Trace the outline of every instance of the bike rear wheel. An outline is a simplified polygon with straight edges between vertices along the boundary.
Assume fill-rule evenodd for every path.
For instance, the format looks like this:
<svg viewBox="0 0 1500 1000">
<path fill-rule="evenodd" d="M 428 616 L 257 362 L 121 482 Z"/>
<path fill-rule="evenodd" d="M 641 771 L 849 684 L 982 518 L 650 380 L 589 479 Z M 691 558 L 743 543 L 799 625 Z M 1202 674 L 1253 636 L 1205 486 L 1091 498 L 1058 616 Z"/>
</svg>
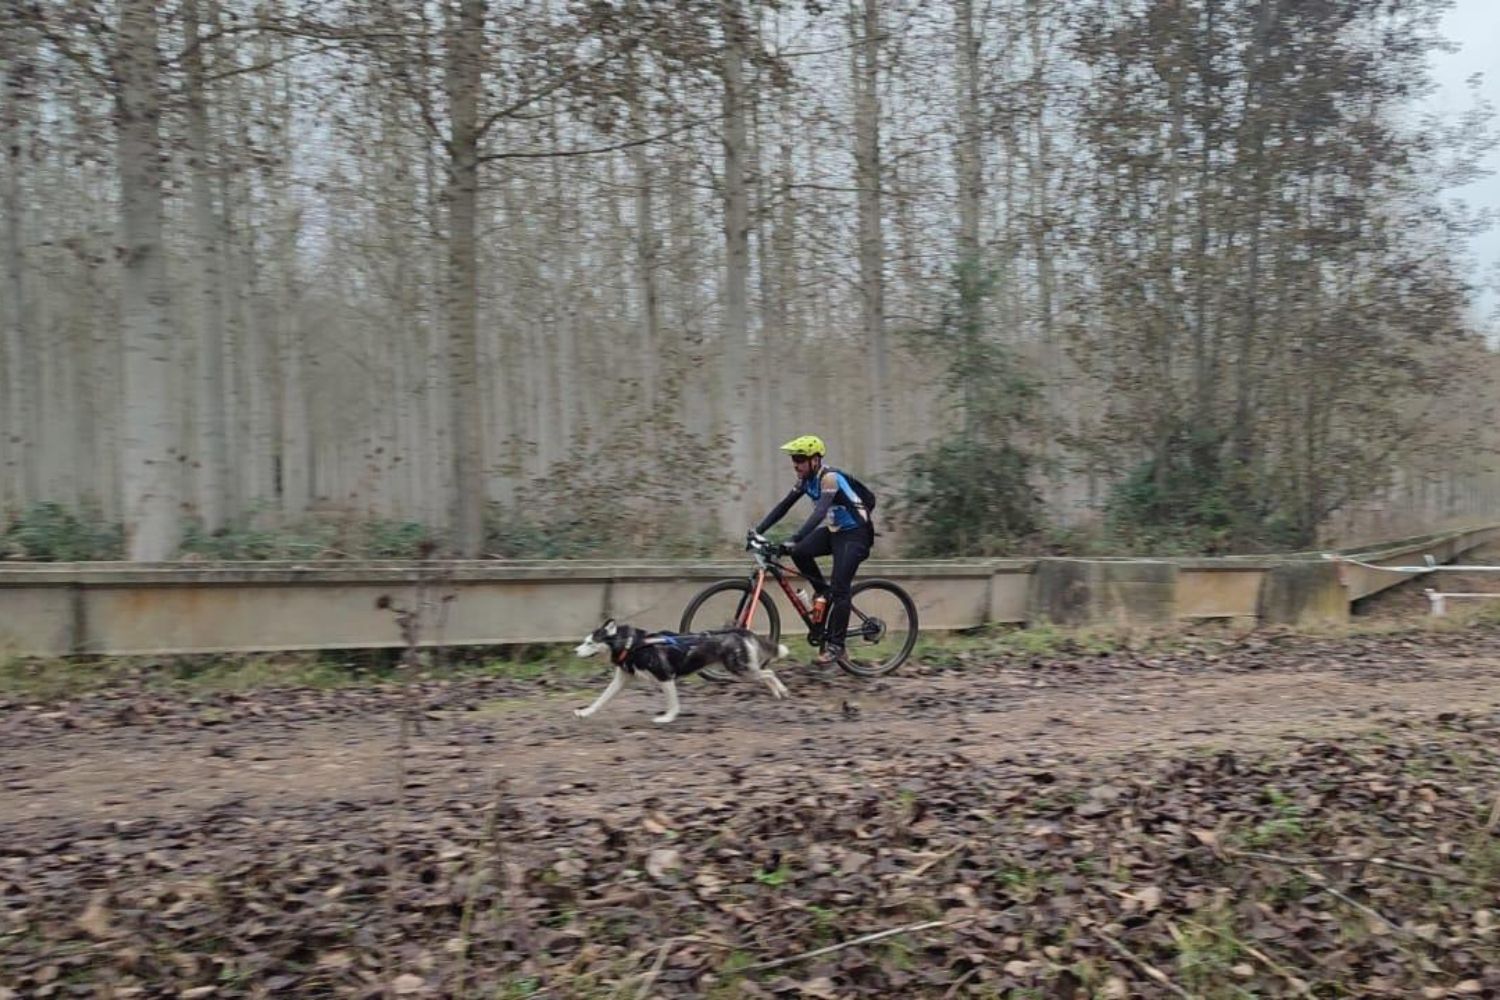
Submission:
<svg viewBox="0 0 1500 1000">
<path fill-rule="evenodd" d="M 748 580 L 726 580 L 712 585 L 695 596 L 688 604 L 682 616 L 679 632 L 688 633 L 737 627 L 743 619 L 752 597 L 753 587 Z M 752 625 L 754 631 L 774 644 L 780 641 L 781 628 L 779 613 L 769 594 L 763 588 L 759 595 L 757 614 Z M 721 667 L 711 666 L 701 672 L 704 676 L 717 681 L 729 680 L 731 674 Z"/>
<path fill-rule="evenodd" d="M 875 579 L 856 584 L 851 590 L 851 612 L 844 638 L 845 659 L 839 661 L 839 666 L 847 672 L 860 677 L 875 677 L 889 674 L 901 666 L 910 656 L 918 635 L 918 616 L 913 600 L 903 589 L 892 581 Z"/>
</svg>

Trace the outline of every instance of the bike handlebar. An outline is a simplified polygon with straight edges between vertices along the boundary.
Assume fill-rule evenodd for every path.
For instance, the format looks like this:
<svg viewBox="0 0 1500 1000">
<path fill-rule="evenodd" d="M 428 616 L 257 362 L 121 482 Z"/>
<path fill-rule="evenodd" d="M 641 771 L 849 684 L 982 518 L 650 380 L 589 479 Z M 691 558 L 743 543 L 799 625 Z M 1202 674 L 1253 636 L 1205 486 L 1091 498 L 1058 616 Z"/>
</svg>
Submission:
<svg viewBox="0 0 1500 1000">
<path fill-rule="evenodd" d="M 752 530 L 747 532 L 745 548 L 754 556 L 757 563 L 764 566 L 778 555 L 779 545 L 774 543 L 764 536 Z"/>
</svg>

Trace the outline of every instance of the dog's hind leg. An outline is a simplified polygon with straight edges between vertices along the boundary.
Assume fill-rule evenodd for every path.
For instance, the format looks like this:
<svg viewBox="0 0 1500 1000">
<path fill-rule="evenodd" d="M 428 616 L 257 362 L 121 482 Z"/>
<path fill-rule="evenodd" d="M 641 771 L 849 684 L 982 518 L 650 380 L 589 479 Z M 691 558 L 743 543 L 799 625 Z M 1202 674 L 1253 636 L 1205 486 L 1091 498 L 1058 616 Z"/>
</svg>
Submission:
<svg viewBox="0 0 1500 1000">
<path fill-rule="evenodd" d="M 574 714 L 579 718 L 587 718 L 595 714 L 612 700 L 624 686 L 627 675 L 625 671 L 617 667 L 609 684 L 596 700 L 587 709 L 575 709 Z"/>
<path fill-rule="evenodd" d="M 746 670 L 751 676 L 765 684 L 774 698 L 779 700 L 789 698 L 789 692 L 768 665 L 775 657 L 766 659 L 763 665 L 762 658 L 763 653 L 758 641 L 752 636 L 745 640 L 745 656 Z M 787 647 L 777 646 L 778 653 L 783 653 Z"/>
<path fill-rule="evenodd" d="M 675 680 L 669 679 L 659 683 L 666 700 L 666 709 L 664 713 L 653 718 L 653 722 L 659 724 L 667 724 L 673 722 L 677 717 L 680 711 L 680 707 Z"/>
<path fill-rule="evenodd" d="M 773 686 L 773 692 L 779 699 L 789 699 L 789 693 L 784 685 L 770 668 L 769 660 L 763 670 L 770 679 Z M 777 644 L 776 655 L 773 659 L 784 658 L 790 654 L 788 648 L 783 644 Z"/>
</svg>

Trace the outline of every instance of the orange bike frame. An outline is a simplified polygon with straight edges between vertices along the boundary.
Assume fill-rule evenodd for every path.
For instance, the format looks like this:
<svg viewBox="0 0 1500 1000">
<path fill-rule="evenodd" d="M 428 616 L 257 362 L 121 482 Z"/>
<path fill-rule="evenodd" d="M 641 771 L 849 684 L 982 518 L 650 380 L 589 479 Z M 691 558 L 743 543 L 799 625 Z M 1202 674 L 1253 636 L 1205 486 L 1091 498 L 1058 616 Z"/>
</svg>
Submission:
<svg viewBox="0 0 1500 1000">
<path fill-rule="evenodd" d="M 783 591 L 805 624 L 811 624 L 808 620 L 809 610 L 788 581 L 788 577 L 806 579 L 800 572 L 778 564 L 780 572 L 775 576 Z M 765 579 L 770 571 L 764 567 L 757 567 L 754 577 L 754 582 L 747 608 L 743 615 L 743 620 L 739 622 L 740 627 L 751 628 L 756 608 L 764 588 Z"/>
</svg>

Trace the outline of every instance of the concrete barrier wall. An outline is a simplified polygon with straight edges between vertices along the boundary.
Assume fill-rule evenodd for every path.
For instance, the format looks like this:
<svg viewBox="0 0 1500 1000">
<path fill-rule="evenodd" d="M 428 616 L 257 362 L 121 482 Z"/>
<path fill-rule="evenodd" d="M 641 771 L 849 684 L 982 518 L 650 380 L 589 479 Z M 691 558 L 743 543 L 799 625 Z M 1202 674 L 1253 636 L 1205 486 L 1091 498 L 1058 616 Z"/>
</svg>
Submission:
<svg viewBox="0 0 1500 1000">
<path fill-rule="evenodd" d="M 1171 563 L 1145 560 L 1094 560 L 1049 558 L 1037 560 L 1032 573 L 1029 594 L 1029 621 L 1054 623 L 1071 626 L 1101 624 L 1125 626 L 1165 624 L 1176 619 L 1178 568 Z"/>
<path fill-rule="evenodd" d="M 1348 620 L 1351 601 L 1346 587 L 1341 582 L 1338 566 L 1329 562 L 1284 563 L 1270 568 L 1264 573 L 1257 603 L 1257 618 L 1264 623 L 1299 625 L 1341 623 Z"/>
<path fill-rule="evenodd" d="M 1252 619 L 1256 617 L 1259 594 L 1268 568 L 1251 565 L 1223 566 L 1208 562 L 1189 561 L 1177 563 L 1176 618 L 1183 620 L 1222 619 Z"/>
<path fill-rule="evenodd" d="M 747 575 L 745 562 L 459 561 L 434 563 L 0 564 L 0 654 L 23 655 L 196 653 L 398 646 L 401 642 L 395 616 L 375 606 L 383 594 L 403 606 L 424 598 L 434 610 L 426 641 L 456 645 L 573 641 L 609 614 L 649 628 L 675 628 L 690 597 L 716 580 Z M 1180 619 L 1233 618 L 1298 624 L 1344 620 L 1352 601 L 1400 582 L 1409 576 L 1330 563 L 1314 553 L 1276 559 L 871 561 L 858 578 L 891 578 L 913 594 L 923 630 L 953 630 L 989 623 L 1052 622 L 1069 625 L 1151 625 Z M 1500 537 L 1500 526 L 1398 541 L 1367 556 L 1379 564 L 1396 565 L 1455 559 Z M 784 597 L 772 586 L 786 629 L 801 628 Z"/>
</svg>

